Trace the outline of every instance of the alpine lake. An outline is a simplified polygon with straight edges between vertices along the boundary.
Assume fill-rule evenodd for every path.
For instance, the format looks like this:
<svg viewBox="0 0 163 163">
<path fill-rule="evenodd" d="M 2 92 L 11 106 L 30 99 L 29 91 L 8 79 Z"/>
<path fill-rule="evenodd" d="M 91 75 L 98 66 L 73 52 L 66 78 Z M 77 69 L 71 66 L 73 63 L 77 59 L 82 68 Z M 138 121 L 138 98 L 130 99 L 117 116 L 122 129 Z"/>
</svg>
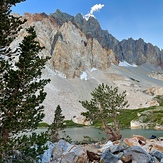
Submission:
<svg viewBox="0 0 163 163">
<path fill-rule="evenodd" d="M 63 137 L 65 136 L 63 135 L 68 135 L 72 140 L 73 141 L 82 141 L 88 139 L 95 140 L 93 141 L 107 140 L 107 136 L 106 135 L 101 129 L 94 127 L 72 127 L 64 129 L 65 133 L 65 134 L 60 133 L 60 136 Z M 158 138 L 159 137 L 163 137 L 163 130 L 145 129 L 125 129 L 121 130 L 122 135 L 122 139 L 125 138 L 130 138 L 134 135 L 140 135 L 146 137 L 144 138 L 149 138 L 153 135 L 154 135 Z M 39 128 L 35 131 L 38 133 L 44 132 L 47 131 L 47 128 Z"/>
</svg>

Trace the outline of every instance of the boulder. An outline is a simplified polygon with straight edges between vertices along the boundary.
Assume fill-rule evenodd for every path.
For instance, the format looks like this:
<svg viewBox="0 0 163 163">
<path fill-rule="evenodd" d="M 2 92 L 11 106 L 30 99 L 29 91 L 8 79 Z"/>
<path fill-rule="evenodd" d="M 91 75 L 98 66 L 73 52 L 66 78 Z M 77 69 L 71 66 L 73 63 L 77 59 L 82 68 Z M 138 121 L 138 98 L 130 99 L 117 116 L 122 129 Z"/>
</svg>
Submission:
<svg viewBox="0 0 163 163">
<path fill-rule="evenodd" d="M 91 123 L 88 119 L 87 121 L 87 118 L 81 115 L 79 115 L 74 117 L 73 116 L 72 121 L 75 123 L 85 125 L 91 125 Z"/>
<path fill-rule="evenodd" d="M 160 142 L 155 142 L 157 143 L 153 144 L 153 148 L 150 150 L 154 151 L 152 150 L 157 150 L 161 152 L 163 152 L 163 144 L 160 144 Z"/>
<path fill-rule="evenodd" d="M 110 149 L 105 150 L 102 154 L 101 158 L 100 159 L 100 163 L 115 163 L 119 160 L 117 156 L 116 156 L 110 152 Z"/>
<path fill-rule="evenodd" d="M 162 95 L 163 95 L 163 87 L 151 87 L 147 89 L 146 88 L 145 93 L 146 93 L 153 96 Z"/>
<path fill-rule="evenodd" d="M 132 120 L 130 123 L 131 130 L 132 129 L 139 129 L 143 128 L 142 123 L 138 121 Z"/>
<path fill-rule="evenodd" d="M 111 153 L 116 154 L 114 153 L 118 153 L 124 150 L 123 149 L 120 145 L 113 145 L 115 146 L 111 146 L 110 149 Z"/>
<path fill-rule="evenodd" d="M 77 162 L 82 163 L 86 163 L 87 161 L 87 155 L 85 151 L 81 148 L 75 145 L 72 145 L 64 140 L 60 140 L 58 143 L 54 143 L 54 144 L 50 142 L 49 144 L 48 142 L 48 150 L 45 151 L 42 157 L 42 163 L 59 163 L 57 162 L 64 163 L 68 162 L 75 163 Z"/>
<path fill-rule="evenodd" d="M 163 160 L 163 153 L 162 153 L 159 151 L 156 150 L 152 152 L 151 155 L 152 156 L 156 157 L 160 162 L 162 158 Z"/>
<path fill-rule="evenodd" d="M 83 145 L 77 145 L 71 144 L 63 140 L 59 140 L 61 141 L 55 143 L 47 142 L 48 148 L 45 152 L 41 157 L 42 159 L 41 158 L 42 163 L 59 163 L 57 162 L 64 163 L 87 163 L 91 161 L 92 162 L 109 163 L 142 163 L 156 163 L 163 162 L 163 142 L 161 138 L 159 139 L 154 138 L 148 139 L 140 135 L 133 135 L 132 138 L 125 138 L 123 142 L 122 141 L 118 141 L 114 142 L 109 141 L 105 144 L 102 144 L 98 145 L 98 150 L 95 146 L 95 144 Z M 91 147 L 93 148 L 87 148 L 89 147 L 87 146 Z"/>
<path fill-rule="evenodd" d="M 132 146 L 134 147 L 130 147 L 124 151 L 124 156 L 128 157 L 126 156 L 132 156 L 132 160 L 134 160 L 138 162 L 139 163 L 149 163 L 151 159 L 151 155 L 149 154 L 144 150 L 140 147 L 138 146 Z"/>
<path fill-rule="evenodd" d="M 42 156 L 42 160 L 41 158 L 42 163 L 47 163 L 51 161 L 51 158 L 53 150 L 56 144 L 57 143 L 53 143 L 49 141 L 44 145 L 47 145 L 48 149 L 46 150 Z"/>
<path fill-rule="evenodd" d="M 154 128 L 156 130 L 163 130 L 163 126 L 162 125 L 156 124 Z"/>
<path fill-rule="evenodd" d="M 103 145 L 101 149 L 98 150 L 101 152 L 106 151 L 104 150 L 111 148 L 109 147 L 113 146 L 113 142 L 112 141 L 108 141 L 107 143 Z"/>
<path fill-rule="evenodd" d="M 124 156 L 124 154 L 121 158 L 121 159 L 123 162 L 124 163 L 128 163 L 132 161 L 132 157 L 133 156 L 129 155 Z"/>
<path fill-rule="evenodd" d="M 54 149 L 52 154 L 53 156 L 53 160 L 59 160 L 59 158 L 63 158 L 61 159 L 61 163 L 69 162 L 74 163 L 79 162 L 82 158 L 83 162 L 81 163 L 83 163 L 87 160 L 87 156 L 83 149 L 82 149 L 79 147 L 75 145 L 71 145 L 71 144 L 63 140 L 60 140 L 57 145 Z"/>
<path fill-rule="evenodd" d="M 124 138 L 123 141 L 124 143 L 131 147 L 132 146 L 139 146 L 140 145 L 138 141 L 138 139 L 134 138 Z"/>
</svg>

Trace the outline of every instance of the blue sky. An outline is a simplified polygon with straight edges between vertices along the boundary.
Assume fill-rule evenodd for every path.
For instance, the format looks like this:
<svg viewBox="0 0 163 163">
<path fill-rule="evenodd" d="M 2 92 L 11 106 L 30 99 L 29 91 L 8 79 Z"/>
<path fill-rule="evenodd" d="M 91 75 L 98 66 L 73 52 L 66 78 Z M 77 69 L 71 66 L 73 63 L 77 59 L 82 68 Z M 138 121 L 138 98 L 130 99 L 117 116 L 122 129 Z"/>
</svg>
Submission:
<svg viewBox="0 0 163 163">
<path fill-rule="evenodd" d="M 106 30 L 120 41 L 123 39 L 127 39 L 131 37 L 135 39 L 143 38 L 145 42 L 149 42 L 157 46 L 163 50 L 163 0 L 26 0 L 26 2 L 23 2 L 12 8 L 13 11 L 22 15 L 25 12 L 36 13 L 40 13 L 44 12 L 48 14 L 53 13 L 58 9 L 73 16 L 79 13 L 83 15 L 90 14 L 98 20 L 100 24 L 102 29 Z"/>
</svg>

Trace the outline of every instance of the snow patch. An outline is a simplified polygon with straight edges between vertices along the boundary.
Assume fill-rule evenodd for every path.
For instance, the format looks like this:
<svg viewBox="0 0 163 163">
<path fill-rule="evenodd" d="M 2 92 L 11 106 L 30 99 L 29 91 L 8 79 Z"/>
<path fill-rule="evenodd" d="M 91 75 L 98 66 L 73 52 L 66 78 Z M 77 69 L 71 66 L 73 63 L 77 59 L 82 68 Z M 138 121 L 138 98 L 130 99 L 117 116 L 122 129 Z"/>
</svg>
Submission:
<svg viewBox="0 0 163 163">
<path fill-rule="evenodd" d="M 137 65 L 133 64 L 129 64 L 128 62 L 124 61 L 123 61 L 119 63 L 119 66 L 124 67 L 137 67 Z"/>
<path fill-rule="evenodd" d="M 93 67 L 91 70 L 91 72 L 98 70 L 97 69 Z"/>
<path fill-rule="evenodd" d="M 83 80 L 88 80 L 86 72 L 84 72 L 80 75 L 80 79 Z"/>
</svg>

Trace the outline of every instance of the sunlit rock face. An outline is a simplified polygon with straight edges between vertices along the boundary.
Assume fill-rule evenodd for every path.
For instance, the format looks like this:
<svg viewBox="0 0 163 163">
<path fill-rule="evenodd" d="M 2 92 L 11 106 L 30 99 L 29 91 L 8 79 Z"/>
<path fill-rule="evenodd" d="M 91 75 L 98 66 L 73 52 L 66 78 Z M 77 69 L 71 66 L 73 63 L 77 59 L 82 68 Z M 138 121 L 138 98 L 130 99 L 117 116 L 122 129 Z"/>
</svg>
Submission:
<svg viewBox="0 0 163 163">
<path fill-rule="evenodd" d="M 27 19 L 27 22 L 23 25 L 23 29 L 20 33 L 19 36 L 13 44 L 13 48 L 19 43 L 26 34 L 25 29 L 32 25 L 34 26 L 38 37 L 38 40 L 42 46 L 46 48 L 40 53 L 44 56 L 52 56 L 50 62 L 56 70 L 60 71 L 66 75 L 66 77 L 70 78 L 79 77 L 82 71 L 86 70 L 88 68 L 90 69 L 94 67 L 102 70 L 107 69 L 110 65 L 110 63 L 118 64 L 118 60 L 122 61 L 124 60 L 131 64 L 135 64 L 140 65 L 146 63 L 150 63 L 158 65 L 163 67 L 163 52 L 157 47 L 149 43 L 145 43 L 143 39 L 134 40 L 130 38 L 126 40 L 119 41 L 105 30 L 102 30 L 99 23 L 95 18 L 91 17 L 87 20 L 83 18 L 82 14 L 77 14 L 76 16 L 72 16 L 66 13 L 61 12 L 60 10 L 56 10 L 56 12 L 47 16 L 45 13 L 39 14 L 34 14 L 26 13 L 23 15 L 23 19 Z"/>
<path fill-rule="evenodd" d="M 26 34 L 25 29 L 32 25 L 34 26 L 38 37 L 37 38 L 41 45 L 45 47 L 45 48 L 41 53 L 42 56 L 50 56 L 51 58 L 50 63 L 53 65 L 54 69 L 63 73 L 69 78 L 79 77 L 84 70 L 89 69 L 94 67 L 103 70 L 107 69 L 111 63 L 118 64 L 118 62 L 112 50 L 104 47 L 94 38 L 90 36 L 89 37 L 81 31 L 73 21 L 70 21 L 73 17 L 66 14 L 62 14 L 59 10 L 54 14 L 49 16 L 45 14 L 34 14 L 34 15 L 27 13 L 22 17 L 28 21 L 23 25 L 23 29 L 20 33 L 18 39 L 13 44 L 13 46 L 18 45 L 18 44 Z M 84 18 L 83 21 L 87 21 Z"/>
<path fill-rule="evenodd" d="M 110 66 L 111 61 L 116 62 L 113 52 L 102 47 L 96 39 L 92 38 L 88 38 L 77 28 L 71 22 L 67 22 L 62 25 L 59 31 L 59 36 L 57 41 L 55 45 L 54 53 L 52 57 L 52 63 L 55 69 L 65 73 L 67 77 L 73 78 L 75 77 L 79 77 L 82 71 L 85 71 L 86 69 L 90 69 L 94 67 L 103 70 L 109 68 Z"/>
</svg>

